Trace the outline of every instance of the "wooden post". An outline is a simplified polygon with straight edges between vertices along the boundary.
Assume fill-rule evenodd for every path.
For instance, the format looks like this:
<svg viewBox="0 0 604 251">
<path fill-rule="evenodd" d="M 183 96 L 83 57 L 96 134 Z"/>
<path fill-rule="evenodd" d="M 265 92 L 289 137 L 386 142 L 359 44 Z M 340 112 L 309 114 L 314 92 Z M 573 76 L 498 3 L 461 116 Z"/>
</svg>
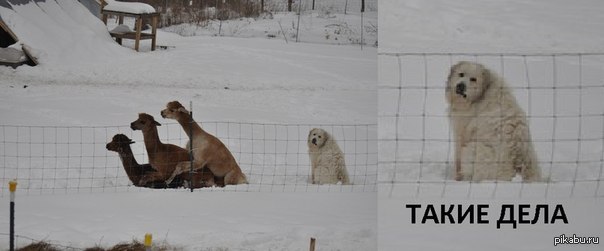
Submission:
<svg viewBox="0 0 604 251">
<path fill-rule="evenodd" d="M 152 19 L 152 35 L 153 33 L 152 41 L 152 45 L 151 50 L 154 51 L 156 47 L 156 41 L 157 29 L 158 19 L 159 15 L 154 15 Z"/>
<path fill-rule="evenodd" d="M 141 35 L 142 23 L 142 18 L 141 16 L 137 16 L 136 19 L 136 30 L 135 45 L 135 49 L 138 53 L 139 50 L 139 47 Z"/>
<path fill-rule="evenodd" d="M 288 0 L 287 4 L 288 2 L 288 12 L 291 12 L 292 10 L 292 4 L 293 0 Z"/>
<path fill-rule="evenodd" d="M 308 250 L 312 251 L 315 251 L 315 247 L 316 239 L 311 237 L 310 242 L 310 249 Z"/>
</svg>

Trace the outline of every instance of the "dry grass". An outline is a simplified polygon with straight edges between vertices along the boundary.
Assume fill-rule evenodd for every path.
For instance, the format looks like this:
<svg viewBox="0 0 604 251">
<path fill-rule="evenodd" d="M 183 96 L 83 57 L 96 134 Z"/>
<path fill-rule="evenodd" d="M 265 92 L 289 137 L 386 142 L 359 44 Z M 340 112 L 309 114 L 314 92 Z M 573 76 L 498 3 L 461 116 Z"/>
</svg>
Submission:
<svg viewBox="0 0 604 251">
<path fill-rule="evenodd" d="M 107 249 L 98 246 L 84 249 L 84 251 L 143 251 L 147 250 L 144 244 L 135 240 L 129 243 L 121 243 Z M 21 248 L 15 250 L 20 251 L 60 251 L 68 249 L 71 250 L 82 250 L 80 249 L 64 247 L 56 247 L 49 243 L 42 241 L 39 242 L 36 242 Z M 180 250 L 177 248 L 171 247 L 166 244 L 160 245 L 154 245 L 152 249 L 154 251 L 165 251 Z"/>
<path fill-rule="evenodd" d="M 17 249 L 15 250 L 20 251 L 60 251 L 60 249 L 58 249 L 52 246 L 51 244 L 44 242 L 40 241 L 42 242 L 39 242 L 33 243 L 27 246 Z"/>
</svg>

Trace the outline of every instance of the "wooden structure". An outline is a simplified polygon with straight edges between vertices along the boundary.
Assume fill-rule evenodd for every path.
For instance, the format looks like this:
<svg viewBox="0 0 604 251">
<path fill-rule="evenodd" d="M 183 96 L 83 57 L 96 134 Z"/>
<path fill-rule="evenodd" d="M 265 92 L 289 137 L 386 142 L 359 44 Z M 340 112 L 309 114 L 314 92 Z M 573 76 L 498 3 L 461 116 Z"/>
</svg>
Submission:
<svg viewBox="0 0 604 251">
<path fill-rule="evenodd" d="M 135 50 L 139 51 L 140 40 L 151 39 L 152 41 L 151 50 L 154 51 L 156 47 L 156 39 L 158 20 L 160 15 L 158 12 L 152 13 L 141 13 L 143 14 L 112 11 L 105 10 L 101 10 L 102 18 L 103 22 L 107 25 L 107 19 L 109 15 L 114 15 L 118 17 L 118 22 L 120 25 L 124 23 L 123 22 L 124 17 L 135 17 L 135 31 L 131 32 L 111 32 L 110 30 L 110 35 L 115 38 L 117 42 L 121 45 L 122 43 L 122 39 L 131 39 L 135 40 Z M 152 29 L 151 33 L 142 33 L 142 27 L 143 19 L 147 20 L 151 20 Z"/>
</svg>

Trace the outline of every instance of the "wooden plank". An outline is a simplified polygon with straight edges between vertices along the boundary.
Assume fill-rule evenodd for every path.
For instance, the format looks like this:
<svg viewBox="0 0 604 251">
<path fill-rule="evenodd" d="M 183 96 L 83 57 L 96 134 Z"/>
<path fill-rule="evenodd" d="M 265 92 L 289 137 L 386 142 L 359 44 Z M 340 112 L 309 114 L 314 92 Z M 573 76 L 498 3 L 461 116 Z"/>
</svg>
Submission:
<svg viewBox="0 0 604 251">
<path fill-rule="evenodd" d="M 5 31 L 12 37 L 14 41 L 18 41 L 18 38 L 6 24 L 1 20 L 0 21 L 0 27 Z"/>
<path fill-rule="evenodd" d="M 158 17 L 156 16 L 155 15 L 152 19 L 152 43 L 151 50 L 154 51 L 156 47 L 156 41 L 157 29 Z"/>
<path fill-rule="evenodd" d="M 158 16 L 161 14 L 157 12 L 151 13 L 134 13 L 122 12 L 116 11 L 102 10 L 103 15 L 104 14 L 120 16 L 134 17 L 135 18 L 137 17 L 150 18 L 154 16 Z"/>
<path fill-rule="evenodd" d="M 139 50 L 139 47 L 141 35 L 142 23 L 142 18 L 138 17 L 136 20 L 136 34 L 135 45 L 135 49 L 138 53 Z"/>
<path fill-rule="evenodd" d="M 34 66 L 39 64 L 39 63 L 38 59 L 31 54 L 31 48 L 28 46 L 24 44 L 22 44 L 22 50 L 27 57 L 33 62 Z"/>
<path fill-rule="evenodd" d="M 110 35 L 115 38 L 130 39 L 135 40 L 136 38 L 136 32 L 120 33 L 114 33 L 110 32 Z M 140 40 L 144 40 L 153 39 L 154 35 L 152 34 L 147 33 L 143 33 L 141 32 L 140 36 Z"/>
</svg>

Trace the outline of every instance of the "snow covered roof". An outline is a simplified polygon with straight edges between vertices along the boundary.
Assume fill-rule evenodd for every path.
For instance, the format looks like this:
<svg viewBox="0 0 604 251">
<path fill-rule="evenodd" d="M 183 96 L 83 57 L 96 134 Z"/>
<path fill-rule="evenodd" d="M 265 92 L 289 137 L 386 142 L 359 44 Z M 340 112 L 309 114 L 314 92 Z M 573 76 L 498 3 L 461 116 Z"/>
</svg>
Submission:
<svg viewBox="0 0 604 251">
<path fill-rule="evenodd" d="M 156 13 L 155 9 L 151 6 L 147 4 L 143 3 L 131 2 L 121 2 L 113 0 L 104 0 L 107 4 L 103 9 L 107 11 L 111 11 L 128 13 L 137 14 L 143 14 Z"/>
</svg>

